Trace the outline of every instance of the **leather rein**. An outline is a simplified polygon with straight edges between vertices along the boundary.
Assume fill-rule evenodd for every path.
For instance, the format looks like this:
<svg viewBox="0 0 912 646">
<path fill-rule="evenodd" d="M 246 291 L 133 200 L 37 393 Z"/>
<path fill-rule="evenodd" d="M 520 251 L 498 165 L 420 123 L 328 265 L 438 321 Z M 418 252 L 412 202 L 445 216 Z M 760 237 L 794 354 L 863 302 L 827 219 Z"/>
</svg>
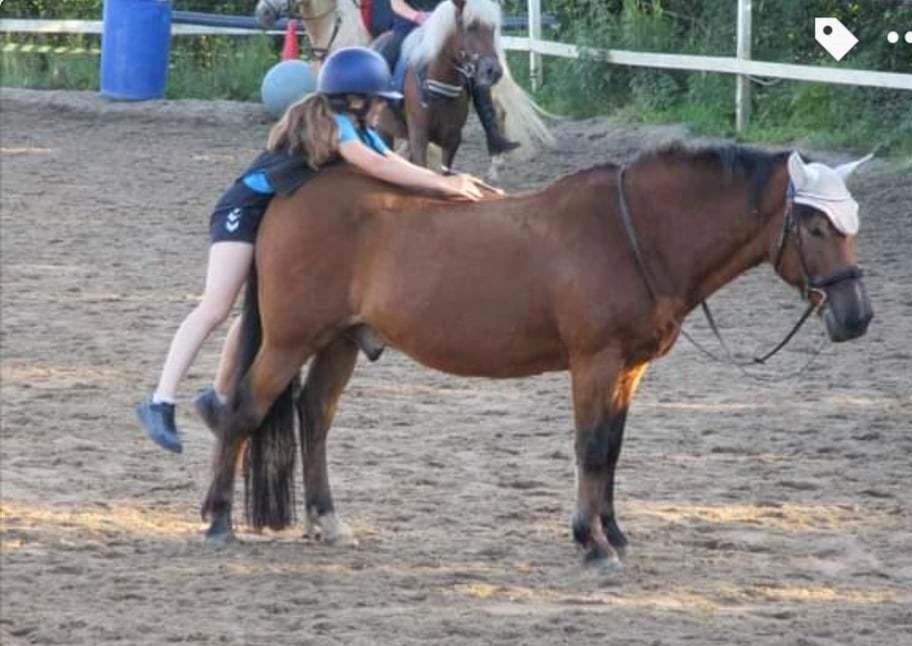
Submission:
<svg viewBox="0 0 912 646">
<path fill-rule="evenodd" d="M 823 349 L 822 343 L 804 367 L 797 371 L 779 378 L 772 379 L 744 370 L 748 366 L 763 364 L 788 344 L 810 316 L 824 306 L 827 300 L 826 288 L 846 280 L 862 278 L 862 270 L 854 265 L 837 271 L 823 279 L 815 279 L 810 276 L 803 248 L 799 218 L 794 211 L 794 187 L 790 180 L 785 215 L 777 246 L 774 270 L 779 269 L 788 239 L 793 235 L 796 240 L 802 276 L 802 294 L 808 305 L 804 312 L 792 328 L 772 350 L 747 362 L 737 361 L 722 336 L 705 299 L 700 304 L 709 325 L 727 356 L 720 357 L 704 347 L 683 329 L 683 322 L 678 323 L 680 333 L 701 352 L 712 360 L 733 365 L 749 377 L 766 381 L 777 381 L 799 375 L 807 369 Z M 624 190 L 624 177 L 627 167 L 621 165 L 617 175 L 619 215 L 642 279 L 653 301 L 658 302 L 658 296 L 639 245 Z M 811 303 L 809 296 L 815 292 L 820 299 L 817 304 Z"/>
</svg>

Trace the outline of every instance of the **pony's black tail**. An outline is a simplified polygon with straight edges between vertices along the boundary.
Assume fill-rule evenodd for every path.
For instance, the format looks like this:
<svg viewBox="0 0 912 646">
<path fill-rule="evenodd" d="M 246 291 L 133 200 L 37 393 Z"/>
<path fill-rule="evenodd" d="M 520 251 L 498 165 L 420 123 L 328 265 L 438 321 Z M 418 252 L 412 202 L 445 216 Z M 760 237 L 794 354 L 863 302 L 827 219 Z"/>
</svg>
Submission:
<svg viewBox="0 0 912 646">
<path fill-rule="evenodd" d="M 258 531 L 265 527 L 275 530 L 286 528 L 294 521 L 294 471 L 297 452 L 294 431 L 294 395 L 300 384 L 297 376 L 276 400 L 260 425 L 247 439 L 243 459 L 243 474 L 245 482 L 245 511 L 247 523 Z M 262 328 L 258 303 L 256 270 L 252 269 L 248 277 L 242 319 L 238 366 L 239 374 L 244 375 L 253 363 L 262 342 Z"/>
</svg>

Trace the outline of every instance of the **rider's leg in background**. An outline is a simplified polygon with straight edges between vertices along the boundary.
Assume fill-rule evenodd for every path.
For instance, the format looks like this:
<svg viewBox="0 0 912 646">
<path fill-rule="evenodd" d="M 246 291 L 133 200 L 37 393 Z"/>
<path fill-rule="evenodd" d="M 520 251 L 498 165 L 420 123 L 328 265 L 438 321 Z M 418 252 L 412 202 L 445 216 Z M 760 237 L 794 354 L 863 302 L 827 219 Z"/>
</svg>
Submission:
<svg viewBox="0 0 912 646">
<path fill-rule="evenodd" d="M 515 150 L 521 144 L 507 140 L 500 131 L 496 111 L 491 94 L 490 87 L 473 84 L 471 88 L 472 99 L 480 121 L 485 131 L 489 155 L 497 155 Z"/>
<path fill-rule="evenodd" d="M 380 52 L 387 61 L 390 67 L 391 73 L 395 73 L 396 66 L 400 56 L 403 43 L 407 37 L 418 25 L 415 23 L 397 16 L 394 21 L 391 31 L 392 35 Z"/>
</svg>

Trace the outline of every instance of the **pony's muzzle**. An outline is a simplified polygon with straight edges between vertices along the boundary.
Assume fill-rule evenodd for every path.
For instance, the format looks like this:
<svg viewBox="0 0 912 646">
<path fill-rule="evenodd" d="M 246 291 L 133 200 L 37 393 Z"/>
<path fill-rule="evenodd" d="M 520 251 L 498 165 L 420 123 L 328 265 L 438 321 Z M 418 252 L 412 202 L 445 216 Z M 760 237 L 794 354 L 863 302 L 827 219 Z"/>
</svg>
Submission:
<svg viewBox="0 0 912 646">
<path fill-rule="evenodd" d="M 827 289 L 827 301 L 823 312 L 823 316 L 830 339 L 834 342 L 842 342 L 854 339 L 864 335 L 874 315 L 872 307 L 861 279 L 854 279 L 841 282 Z"/>
<path fill-rule="evenodd" d="M 482 87 L 490 87 L 497 83 L 503 76 L 503 70 L 498 59 L 492 56 L 487 56 L 479 58 L 476 68 L 475 80 L 476 84 Z"/>
<path fill-rule="evenodd" d="M 255 17 L 258 25 L 263 29 L 272 29 L 276 24 L 279 17 L 277 12 L 270 4 L 260 2 L 255 9 Z"/>
</svg>

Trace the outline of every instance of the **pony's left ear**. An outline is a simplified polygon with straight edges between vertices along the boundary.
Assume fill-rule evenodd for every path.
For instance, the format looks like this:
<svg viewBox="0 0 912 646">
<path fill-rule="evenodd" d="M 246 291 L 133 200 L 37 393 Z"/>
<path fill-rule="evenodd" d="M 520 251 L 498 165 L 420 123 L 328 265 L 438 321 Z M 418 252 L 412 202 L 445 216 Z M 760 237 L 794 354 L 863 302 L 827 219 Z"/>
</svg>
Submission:
<svg viewBox="0 0 912 646">
<path fill-rule="evenodd" d="M 857 167 L 873 158 L 873 152 L 860 159 L 839 166 L 834 169 L 837 174 L 844 180 L 848 178 L 853 173 Z"/>
<path fill-rule="evenodd" d="M 797 151 L 793 151 L 788 158 L 788 169 L 790 177 L 795 186 L 799 188 L 803 187 L 809 182 L 808 171 L 801 156 Z"/>
</svg>

